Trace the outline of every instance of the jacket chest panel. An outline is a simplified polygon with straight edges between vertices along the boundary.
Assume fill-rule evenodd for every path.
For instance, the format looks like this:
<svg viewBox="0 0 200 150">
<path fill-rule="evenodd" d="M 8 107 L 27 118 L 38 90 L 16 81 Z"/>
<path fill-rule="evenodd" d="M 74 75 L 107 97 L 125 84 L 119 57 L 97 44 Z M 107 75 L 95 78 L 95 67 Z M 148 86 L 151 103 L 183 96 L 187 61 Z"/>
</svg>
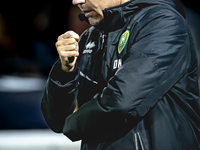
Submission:
<svg viewBox="0 0 200 150">
<path fill-rule="evenodd" d="M 116 73 L 117 69 L 121 67 L 123 64 L 123 59 L 127 52 L 128 46 L 128 36 L 124 33 L 127 33 L 127 30 L 121 30 L 119 31 L 110 33 L 106 35 L 102 34 L 103 33 L 98 33 L 98 35 L 92 36 L 86 41 L 85 45 L 82 49 L 81 57 L 79 65 L 81 72 L 82 72 L 88 76 L 96 81 L 104 81 L 105 83 Z M 120 48 L 120 53 L 119 51 Z"/>
<path fill-rule="evenodd" d="M 84 49 L 82 55 L 81 54 L 80 64 L 79 66 L 81 71 L 83 72 L 92 78 L 97 79 L 97 76 L 98 78 L 100 74 L 104 76 L 111 76 L 111 74 L 114 75 L 114 74 L 121 65 L 122 67 L 123 62 L 122 61 L 123 56 L 119 56 L 118 51 L 117 53 L 118 48 L 118 44 L 112 45 L 107 44 L 105 45 L 104 46 L 104 50 L 100 49 L 98 45 L 97 46 L 90 49 Z M 93 44 L 91 45 L 93 45 L 97 44 L 94 42 L 88 42 Z M 89 44 L 86 44 L 86 48 L 87 46 Z M 105 74 L 106 73 L 108 74 Z"/>
</svg>

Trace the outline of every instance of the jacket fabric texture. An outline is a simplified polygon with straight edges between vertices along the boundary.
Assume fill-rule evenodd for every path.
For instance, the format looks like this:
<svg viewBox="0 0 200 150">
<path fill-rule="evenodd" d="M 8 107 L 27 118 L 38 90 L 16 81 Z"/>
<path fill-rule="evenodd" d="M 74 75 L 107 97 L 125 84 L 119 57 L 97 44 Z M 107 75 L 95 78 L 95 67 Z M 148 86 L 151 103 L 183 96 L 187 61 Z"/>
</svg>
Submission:
<svg viewBox="0 0 200 150">
<path fill-rule="evenodd" d="M 184 12 L 178 1 L 166 0 L 132 0 L 120 5 L 103 10 L 104 19 L 99 25 L 91 27 L 82 34 L 79 43 L 79 56 L 77 61 L 75 70 L 69 73 L 62 71 L 60 61 L 56 62 L 51 71 L 47 82 L 42 103 L 42 110 L 47 123 L 52 130 L 58 133 L 62 133 L 73 141 L 82 140 L 81 150 L 200 150 L 200 108 L 198 103 L 199 97 L 197 70 L 197 60 L 193 42 L 190 32 L 186 24 L 184 16 Z M 79 108 L 74 114 L 75 104 L 77 99 Z M 81 20 L 88 20 L 82 15 L 80 15 Z"/>
</svg>

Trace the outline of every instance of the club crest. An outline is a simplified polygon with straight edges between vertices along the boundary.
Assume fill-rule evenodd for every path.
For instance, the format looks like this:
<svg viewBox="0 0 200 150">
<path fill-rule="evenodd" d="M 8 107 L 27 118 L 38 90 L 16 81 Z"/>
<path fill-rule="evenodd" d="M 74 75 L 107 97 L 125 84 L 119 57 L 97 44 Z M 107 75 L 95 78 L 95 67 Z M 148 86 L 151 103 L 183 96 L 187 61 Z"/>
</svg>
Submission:
<svg viewBox="0 0 200 150">
<path fill-rule="evenodd" d="M 130 34 L 130 32 L 131 31 L 127 30 L 121 35 L 118 47 L 118 53 L 120 54 L 123 50 L 126 45 L 127 42 Z"/>
</svg>

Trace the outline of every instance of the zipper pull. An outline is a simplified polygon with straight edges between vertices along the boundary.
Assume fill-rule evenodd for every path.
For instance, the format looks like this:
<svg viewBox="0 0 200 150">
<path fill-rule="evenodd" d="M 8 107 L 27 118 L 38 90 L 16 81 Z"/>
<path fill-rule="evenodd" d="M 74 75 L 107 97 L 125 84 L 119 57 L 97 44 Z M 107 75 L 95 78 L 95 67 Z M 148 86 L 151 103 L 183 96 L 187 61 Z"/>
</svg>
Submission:
<svg viewBox="0 0 200 150">
<path fill-rule="evenodd" d="M 106 35 L 104 33 L 102 36 L 101 49 L 102 50 L 103 50 L 104 42 L 105 44 L 105 39 Z"/>
</svg>

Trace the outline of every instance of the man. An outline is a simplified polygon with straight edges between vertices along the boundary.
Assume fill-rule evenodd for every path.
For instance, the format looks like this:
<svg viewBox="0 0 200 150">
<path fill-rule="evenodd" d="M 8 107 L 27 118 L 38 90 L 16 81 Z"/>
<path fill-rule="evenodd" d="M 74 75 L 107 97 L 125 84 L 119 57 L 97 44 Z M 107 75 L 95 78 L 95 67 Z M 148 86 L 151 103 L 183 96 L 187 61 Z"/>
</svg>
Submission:
<svg viewBox="0 0 200 150">
<path fill-rule="evenodd" d="M 79 16 L 81 20 L 89 23 L 93 26 L 84 32 L 80 38 L 75 32 L 70 31 L 58 37 L 56 45 L 60 60 L 53 66 L 48 79 L 42 103 L 42 110 L 49 127 L 54 131 L 58 133 L 62 133 L 73 141 L 82 140 L 81 150 L 200 150 L 200 110 L 198 102 L 197 61 L 193 43 L 189 30 L 185 22 L 183 9 L 178 1 L 166 0 L 73 0 L 73 4 L 78 6 L 83 13 Z M 78 104 L 78 110 L 74 111 L 77 100 Z"/>
</svg>

